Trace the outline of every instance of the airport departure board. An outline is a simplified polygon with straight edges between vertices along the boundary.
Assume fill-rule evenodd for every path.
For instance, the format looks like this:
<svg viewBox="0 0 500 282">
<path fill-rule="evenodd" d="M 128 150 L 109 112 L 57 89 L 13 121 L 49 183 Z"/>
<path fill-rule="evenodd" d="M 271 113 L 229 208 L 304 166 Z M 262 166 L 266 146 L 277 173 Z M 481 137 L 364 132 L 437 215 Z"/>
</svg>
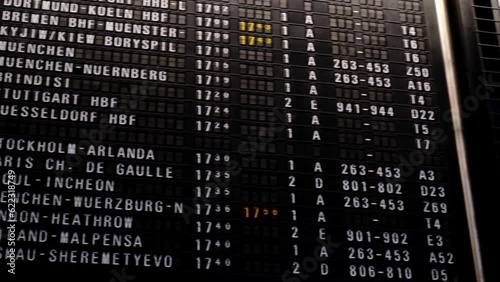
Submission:
<svg viewBox="0 0 500 282">
<path fill-rule="evenodd" d="M 434 0 L 176 0 L 110 0 L 78 1 L 2 0 L 0 31 L 0 155 L 1 178 L 0 203 L 0 277 L 11 279 L 33 276 L 54 281 L 215 281 L 310 282 L 333 281 L 475 281 L 438 30 Z"/>
</svg>

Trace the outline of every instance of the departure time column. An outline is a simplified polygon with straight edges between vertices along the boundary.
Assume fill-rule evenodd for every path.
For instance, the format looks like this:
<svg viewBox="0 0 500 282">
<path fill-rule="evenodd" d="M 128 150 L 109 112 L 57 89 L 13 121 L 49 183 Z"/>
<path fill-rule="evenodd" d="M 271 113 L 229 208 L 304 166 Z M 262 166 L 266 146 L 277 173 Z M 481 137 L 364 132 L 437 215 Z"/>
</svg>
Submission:
<svg viewBox="0 0 500 282">
<path fill-rule="evenodd" d="M 192 62 L 196 71 L 193 77 L 194 89 L 190 87 L 190 91 L 194 96 L 194 131 L 194 154 L 192 155 L 195 165 L 193 173 L 194 185 L 193 189 L 194 219 L 191 223 L 194 234 L 193 241 L 195 253 L 194 262 L 194 268 L 202 272 L 224 271 L 233 267 L 233 261 L 230 255 L 235 248 L 230 236 L 233 232 L 234 224 L 229 217 L 233 212 L 234 207 L 228 200 L 232 199 L 234 192 L 231 185 L 232 174 L 229 170 L 232 161 L 230 133 L 232 129 L 231 124 L 232 109 L 230 103 L 233 94 L 230 89 L 231 81 L 230 48 L 226 46 L 230 43 L 229 4 L 225 1 L 209 1 L 197 0 L 195 4 L 194 31 L 195 46 L 189 45 L 194 47 L 195 58 Z"/>
</svg>

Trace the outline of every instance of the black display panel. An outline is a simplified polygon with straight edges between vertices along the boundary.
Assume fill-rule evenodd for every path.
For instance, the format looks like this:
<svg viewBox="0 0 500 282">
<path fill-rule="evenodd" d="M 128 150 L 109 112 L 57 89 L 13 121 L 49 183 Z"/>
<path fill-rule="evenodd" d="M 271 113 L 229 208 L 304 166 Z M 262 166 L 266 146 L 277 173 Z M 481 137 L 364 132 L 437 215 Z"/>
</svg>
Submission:
<svg viewBox="0 0 500 282">
<path fill-rule="evenodd" d="M 178 278 L 217 281 L 382 281 L 475 281 L 438 34 L 434 2 L 365 0 L 313 1 L 272 0 L 197 1 L 137 0 L 71 1 L 2 0 L 0 35 L 0 144 L 3 187 L 0 196 L 2 277 L 17 278 L 40 273 L 55 281 L 80 278 L 104 281 L 143 281 Z M 15 205 L 8 201 L 16 196 Z"/>
<path fill-rule="evenodd" d="M 478 230 L 484 271 L 486 281 L 493 281 L 497 278 L 493 263 L 489 258 L 495 255 L 493 250 L 497 249 L 498 243 L 489 236 L 491 207 L 495 205 L 495 201 L 491 196 L 490 185 L 497 182 L 497 176 L 500 171 L 498 117 L 500 110 L 498 104 L 499 79 L 497 61 L 500 54 L 498 35 L 500 31 L 500 2 L 493 0 L 483 0 L 465 1 L 461 0 L 450 3 L 450 9 L 456 16 L 453 23 L 454 27 L 455 51 L 457 55 L 457 66 L 460 82 L 463 122 L 465 126 L 465 131 L 473 196 L 476 208 Z"/>
</svg>

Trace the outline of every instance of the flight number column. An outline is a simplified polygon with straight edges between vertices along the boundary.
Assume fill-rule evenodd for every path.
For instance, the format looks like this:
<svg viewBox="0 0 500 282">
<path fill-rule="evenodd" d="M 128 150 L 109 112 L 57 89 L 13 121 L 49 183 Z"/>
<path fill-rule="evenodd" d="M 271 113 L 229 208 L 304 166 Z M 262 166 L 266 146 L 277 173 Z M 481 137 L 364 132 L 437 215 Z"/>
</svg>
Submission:
<svg viewBox="0 0 500 282">
<path fill-rule="evenodd" d="M 412 270 L 403 263 L 408 263 L 410 250 L 397 248 L 398 243 L 407 244 L 407 234 L 397 231 L 404 223 L 405 200 L 403 196 L 404 191 L 399 181 L 402 171 L 397 167 L 399 152 L 396 131 L 398 119 L 403 117 L 400 110 L 397 106 L 393 91 L 395 77 L 391 60 L 390 37 L 387 30 L 384 2 L 380 0 L 362 0 L 356 1 L 344 0 L 329 5 L 332 48 L 333 54 L 338 55 L 333 60 L 334 75 L 336 104 L 340 161 L 338 191 L 343 195 L 341 204 L 345 211 L 345 225 L 342 238 L 345 243 L 341 248 L 342 255 L 346 262 L 341 275 L 351 281 L 357 281 L 361 279 L 368 281 L 383 281 L 394 278 L 395 267 L 412 275 Z"/>
</svg>

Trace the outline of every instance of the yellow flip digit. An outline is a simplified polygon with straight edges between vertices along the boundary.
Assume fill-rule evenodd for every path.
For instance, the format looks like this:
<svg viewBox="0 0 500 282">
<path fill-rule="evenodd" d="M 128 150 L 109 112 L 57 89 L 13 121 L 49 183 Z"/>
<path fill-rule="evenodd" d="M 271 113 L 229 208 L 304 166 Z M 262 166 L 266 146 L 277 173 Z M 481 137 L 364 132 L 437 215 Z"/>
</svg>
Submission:
<svg viewBox="0 0 500 282">
<path fill-rule="evenodd" d="M 242 36 L 244 35 L 240 36 L 240 44 L 245 45 L 247 44 L 246 36 Z"/>
</svg>

